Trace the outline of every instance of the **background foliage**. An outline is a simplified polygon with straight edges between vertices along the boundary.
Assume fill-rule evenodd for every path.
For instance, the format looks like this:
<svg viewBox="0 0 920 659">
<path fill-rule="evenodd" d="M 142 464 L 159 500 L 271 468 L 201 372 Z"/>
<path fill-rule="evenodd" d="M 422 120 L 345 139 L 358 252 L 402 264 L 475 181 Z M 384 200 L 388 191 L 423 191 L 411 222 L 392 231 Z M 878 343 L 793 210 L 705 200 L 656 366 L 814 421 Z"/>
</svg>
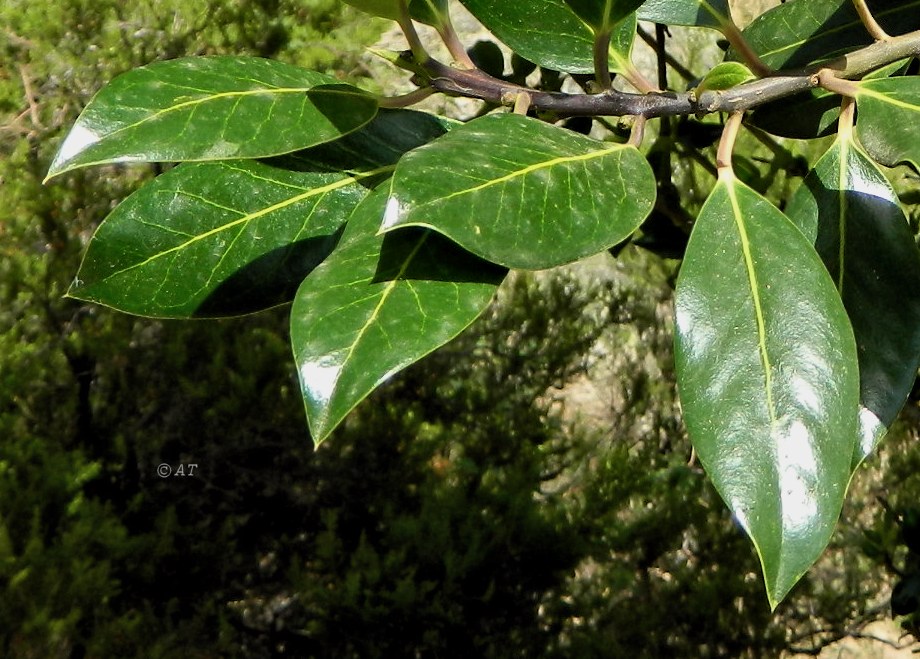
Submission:
<svg viewBox="0 0 920 659">
<path fill-rule="evenodd" d="M 916 403 L 911 403 L 877 460 L 859 473 L 832 549 L 773 616 L 767 609 L 753 554 L 693 459 L 677 411 L 671 353 L 673 265 L 633 247 L 594 270 L 514 278 L 503 287 L 498 304 L 468 333 L 403 374 L 374 395 L 319 452 L 304 438 L 302 403 L 291 365 L 284 312 L 209 324 L 142 321 L 62 298 L 93 227 L 151 171 L 116 167 L 74 173 L 46 188 L 39 185 L 61 136 L 94 92 L 115 74 L 155 59 L 206 53 L 258 54 L 352 78 L 365 72 L 356 44 L 371 42 L 380 28 L 331 1 L 173 2 L 9 2 L 0 7 L 0 432 L 0 653 L 16 657 L 329 656 L 553 657 L 660 656 L 712 657 L 771 656 L 789 649 L 811 651 L 889 615 L 886 599 L 897 581 L 895 612 L 912 613 L 918 601 Z M 680 139 L 684 152 L 674 182 L 688 188 L 707 172 L 689 156 L 706 145 L 675 126 L 662 140 Z M 788 181 L 751 152 L 749 180 L 782 199 Z M 157 477 L 159 464 L 198 463 L 196 477 Z"/>
</svg>

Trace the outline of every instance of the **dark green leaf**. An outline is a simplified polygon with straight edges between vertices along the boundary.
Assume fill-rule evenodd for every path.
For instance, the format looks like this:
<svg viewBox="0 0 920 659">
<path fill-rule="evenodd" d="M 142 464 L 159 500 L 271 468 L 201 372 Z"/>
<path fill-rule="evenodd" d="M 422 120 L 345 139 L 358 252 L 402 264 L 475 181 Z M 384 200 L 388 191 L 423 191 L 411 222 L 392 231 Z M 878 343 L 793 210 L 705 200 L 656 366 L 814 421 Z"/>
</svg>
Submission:
<svg viewBox="0 0 920 659">
<path fill-rule="evenodd" d="M 449 18 L 447 0 L 411 0 L 409 6 L 410 14 L 412 18 L 429 25 L 438 26 L 443 25 Z"/>
<path fill-rule="evenodd" d="M 398 110 L 382 109 L 370 124 L 340 139 L 289 156 L 301 160 L 305 160 L 328 169 L 348 171 L 362 171 L 396 163 L 406 153 L 439 137 L 452 127 L 460 124 L 451 120 L 423 112 L 402 109 Z"/>
<path fill-rule="evenodd" d="M 830 135 L 836 132 L 840 106 L 839 96 L 822 89 L 813 89 L 799 94 L 760 106 L 750 114 L 750 123 L 776 136 L 798 139 L 810 139 Z"/>
<path fill-rule="evenodd" d="M 409 4 L 410 16 L 414 19 L 430 25 L 440 25 L 447 13 L 447 0 L 406 0 Z M 399 0 L 344 0 L 345 2 L 372 15 L 398 21 L 400 15 Z"/>
<path fill-rule="evenodd" d="M 856 130 L 860 142 L 876 162 L 890 166 L 905 162 L 911 163 L 915 169 L 920 170 L 920 76 L 908 76 L 860 82 L 857 94 L 857 105 L 859 112 Z"/>
<path fill-rule="evenodd" d="M 223 161 L 214 163 L 191 163 L 179 166 L 154 180 L 120 204 L 98 228 L 69 294 L 80 299 L 101 303 L 130 313 L 160 317 L 222 316 L 250 312 L 289 301 L 300 280 L 333 250 L 339 230 L 354 207 L 366 193 L 358 177 L 326 172 L 301 172 L 256 161 Z"/>
<path fill-rule="evenodd" d="M 239 57 L 194 57 L 155 63 L 118 76 L 89 102 L 63 143 L 49 170 L 48 178 L 79 167 L 116 162 L 147 161 L 195 161 L 274 156 L 334 140 L 367 124 L 377 112 L 376 100 L 359 89 L 338 83 L 334 78 L 276 61 Z"/>
<path fill-rule="evenodd" d="M 920 360 L 920 257 L 906 218 L 888 181 L 874 163 L 855 146 L 849 132 L 843 132 L 838 140 L 818 162 L 790 202 L 786 212 L 815 244 L 839 290 L 853 326 L 859 352 L 861 396 L 861 439 L 855 458 L 857 463 L 867 456 L 896 417 L 912 388 Z"/>
<path fill-rule="evenodd" d="M 556 266 L 605 250 L 630 236 L 652 209 L 656 189 L 653 173 L 645 158 L 632 146 L 600 142 L 536 120 L 512 114 L 486 116 L 455 129 L 439 139 L 406 155 L 399 163 L 393 179 L 383 230 L 406 226 L 421 226 L 439 231 L 477 255 L 508 267 L 538 269 Z"/>
<path fill-rule="evenodd" d="M 759 106 L 750 114 L 749 121 L 754 125 L 774 135 L 798 139 L 811 139 L 836 133 L 840 107 L 839 96 L 823 89 L 817 88 L 784 99 Z M 909 59 L 903 59 L 871 72 L 863 79 L 879 79 L 902 73 L 909 63 Z M 796 111 L 790 112 L 789 107 L 794 107 Z"/>
<path fill-rule="evenodd" d="M 814 62 L 830 58 L 874 42 L 856 12 L 852 0 L 789 0 L 757 17 L 743 32 L 745 39 L 766 65 L 774 69 L 802 67 Z M 891 34 L 900 34 L 920 28 L 920 0 L 868 2 L 877 20 Z"/>
<path fill-rule="evenodd" d="M 128 198 L 104 221 L 91 242 L 77 278 L 69 294 L 141 315 L 166 317 L 227 316 L 251 312 L 291 301 L 302 279 L 333 250 L 346 218 L 366 193 L 365 185 L 392 172 L 394 163 L 403 153 L 443 134 L 443 125 L 431 115 L 404 110 L 382 112 L 371 124 L 341 140 L 269 162 L 235 161 L 184 164 L 166 173 Z"/>
<path fill-rule="evenodd" d="M 571 8 L 573 12 L 597 31 L 603 31 L 611 29 L 614 25 L 632 13 L 642 4 L 643 0 L 565 0 L 566 4 Z"/>
<path fill-rule="evenodd" d="M 851 471 L 851 460 L 856 446 L 859 381 L 855 343 L 847 316 L 832 280 L 808 240 L 782 213 L 733 177 L 723 175 L 701 211 L 688 244 L 676 291 L 676 366 L 684 419 L 701 461 L 724 500 L 751 537 L 761 559 L 770 603 L 774 609 L 825 548 L 839 515 Z"/>
<path fill-rule="evenodd" d="M 473 257 L 434 232 L 414 229 L 381 236 L 375 234 L 386 203 L 386 190 L 379 190 L 367 198 L 356 210 L 337 250 L 304 280 L 293 305 L 291 317 L 292 342 L 313 441 L 320 444 L 359 402 L 389 377 L 454 338 L 486 308 L 506 271 Z"/>
<path fill-rule="evenodd" d="M 697 26 L 714 28 L 718 29 L 731 19 L 727 0 L 646 0 L 638 10 L 638 18 L 642 20 L 673 25 Z"/>
<path fill-rule="evenodd" d="M 462 4 L 491 32 L 520 56 L 545 68 L 572 73 L 594 73 L 593 51 L 594 37 L 590 28 L 572 12 L 564 0 L 521 0 L 513 2 L 495 2 L 491 0 L 462 0 Z M 621 70 L 620 63 L 629 58 L 629 53 L 635 33 L 635 24 L 624 20 L 614 28 L 611 43 L 611 49 L 614 55 L 614 70 Z"/>
</svg>

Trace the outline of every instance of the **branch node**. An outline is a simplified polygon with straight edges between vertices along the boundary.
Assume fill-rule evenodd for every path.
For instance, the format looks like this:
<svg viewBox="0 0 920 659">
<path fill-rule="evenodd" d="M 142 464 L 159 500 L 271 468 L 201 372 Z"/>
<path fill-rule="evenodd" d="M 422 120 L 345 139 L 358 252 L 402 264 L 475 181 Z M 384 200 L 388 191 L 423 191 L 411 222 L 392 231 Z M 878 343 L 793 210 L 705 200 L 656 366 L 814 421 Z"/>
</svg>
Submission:
<svg viewBox="0 0 920 659">
<path fill-rule="evenodd" d="M 823 68 L 810 78 L 815 84 L 833 93 L 848 97 L 855 97 L 858 91 L 859 87 L 858 83 L 838 77 L 831 69 Z"/>
</svg>

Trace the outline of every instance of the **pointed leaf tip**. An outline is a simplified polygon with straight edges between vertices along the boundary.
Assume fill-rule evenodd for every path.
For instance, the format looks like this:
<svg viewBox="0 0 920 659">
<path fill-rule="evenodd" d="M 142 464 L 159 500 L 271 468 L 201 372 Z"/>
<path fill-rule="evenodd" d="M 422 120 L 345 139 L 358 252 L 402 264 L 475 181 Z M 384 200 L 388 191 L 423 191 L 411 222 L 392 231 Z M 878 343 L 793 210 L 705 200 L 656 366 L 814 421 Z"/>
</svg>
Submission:
<svg viewBox="0 0 920 659">
<path fill-rule="evenodd" d="M 360 204 L 349 221 L 347 230 L 334 253 L 305 279 L 298 292 L 291 313 L 291 337 L 309 425 L 315 444 L 324 441 L 354 407 L 390 376 L 418 360 L 458 335 L 487 307 L 506 270 L 472 256 L 438 234 L 425 230 L 411 229 L 381 236 L 376 233 L 386 200 L 385 184 Z"/>
<path fill-rule="evenodd" d="M 770 604 L 774 609 L 825 548 L 835 527 L 851 472 L 851 459 L 857 442 L 858 376 L 855 340 L 836 288 L 808 240 L 779 210 L 731 176 L 719 181 L 700 213 L 689 242 L 677 285 L 675 355 L 682 407 L 689 434 L 702 463 L 723 499 L 752 539 L 761 562 Z"/>
</svg>

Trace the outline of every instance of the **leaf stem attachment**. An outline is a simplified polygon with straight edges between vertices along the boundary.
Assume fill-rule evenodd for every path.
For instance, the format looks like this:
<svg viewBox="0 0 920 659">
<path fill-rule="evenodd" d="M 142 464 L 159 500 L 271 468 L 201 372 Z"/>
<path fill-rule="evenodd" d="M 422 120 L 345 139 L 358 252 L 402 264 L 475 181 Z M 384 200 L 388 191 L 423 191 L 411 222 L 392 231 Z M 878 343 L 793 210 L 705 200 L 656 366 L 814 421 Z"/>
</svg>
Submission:
<svg viewBox="0 0 920 659">
<path fill-rule="evenodd" d="M 850 140 L 855 122 L 855 113 L 856 103 L 854 98 L 849 96 L 843 96 L 841 105 L 840 114 L 838 122 L 838 134 L 841 139 Z"/>
<path fill-rule="evenodd" d="M 876 20 L 872 14 L 865 0 L 853 0 L 855 8 L 860 18 L 870 35 L 877 41 L 883 41 L 891 38 Z"/>
<path fill-rule="evenodd" d="M 593 52 L 596 81 L 602 90 L 607 90 L 611 88 L 612 80 L 609 68 L 609 50 L 611 38 L 611 31 L 608 27 L 596 32 Z"/>
<path fill-rule="evenodd" d="M 731 160 L 735 141 L 739 131 L 743 117 L 744 112 L 735 112 L 730 115 L 724 126 L 720 142 L 718 147 L 716 161 L 719 179 L 732 178 L 734 177 Z"/>
<path fill-rule="evenodd" d="M 456 64 L 463 68 L 472 70 L 477 68 L 460 39 L 450 19 L 449 15 L 445 15 L 442 20 L 435 28 Z"/>
<path fill-rule="evenodd" d="M 858 83 L 838 77 L 831 69 L 824 68 L 817 72 L 814 77 L 816 84 L 827 90 L 845 97 L 855 97 L 858 91 L 859 87 Z"/>
<path fill-rule="evenodd" d="M 773 74 L 773 70 L 765 64 L 751 47 L 735 23 L 729 19 L 721 24 L 721 29 L 723 34 L 728 41 L 738 52 L 752 71 L 759 77 L 763 78 Z"/>
<path fill-rule="evenodd" d="M 627 144 L 634 147 L 639 148 L 644 138 L 645 130 L 647 119 L 643 116 L 637 116 L 633 125 Z"/>
<path fill-rule="evenodd" d="M 415 60 L 418 64 L 423 65 L 428 61 L 429 56 L 422 43 L 409 13 L 407 0 L 399 0 L 399 17 L 397 22 L 407 41 Z"/>
<path fill-rule="evenodd" d="M 519 115 L 526 116 L 530 108 L 532 101 L 530 94 L 526 92 L 519 92 L 516 96 L 513 109 L 514 113 Z"/>
</svg>

